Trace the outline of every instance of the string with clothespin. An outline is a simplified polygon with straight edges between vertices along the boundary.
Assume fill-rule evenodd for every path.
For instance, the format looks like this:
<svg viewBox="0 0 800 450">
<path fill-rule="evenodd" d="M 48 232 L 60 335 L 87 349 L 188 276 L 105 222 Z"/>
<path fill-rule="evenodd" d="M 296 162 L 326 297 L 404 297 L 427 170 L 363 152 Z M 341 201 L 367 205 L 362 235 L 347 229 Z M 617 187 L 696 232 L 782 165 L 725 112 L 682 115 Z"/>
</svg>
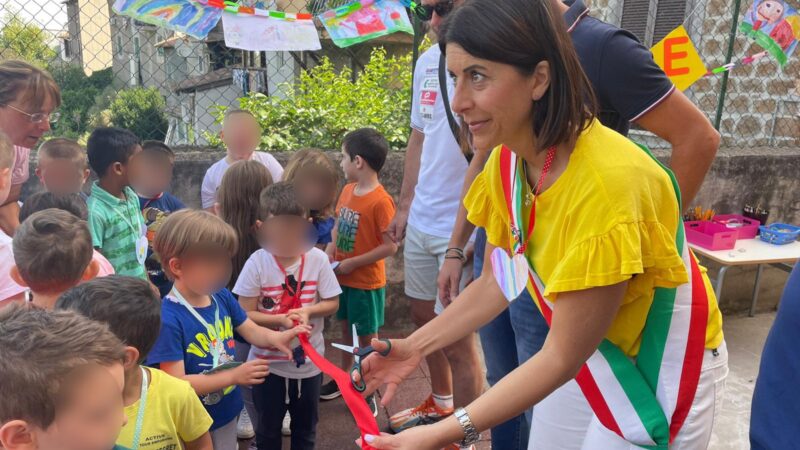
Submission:
<svg viewBox="0 0 800 450">
<path fill-rule="evenodd" d="M 291 13 L 280 11 L 275 11 L 243 6 L 234 1 L 226 0 L 194 0 L 199 3 L 208 6 L 220 9 L 230 13 L 251 15 L 281 19 L 289 21 L 302 20 L 313 20 L 313 15 L 308 13 Z"/>
</svg>

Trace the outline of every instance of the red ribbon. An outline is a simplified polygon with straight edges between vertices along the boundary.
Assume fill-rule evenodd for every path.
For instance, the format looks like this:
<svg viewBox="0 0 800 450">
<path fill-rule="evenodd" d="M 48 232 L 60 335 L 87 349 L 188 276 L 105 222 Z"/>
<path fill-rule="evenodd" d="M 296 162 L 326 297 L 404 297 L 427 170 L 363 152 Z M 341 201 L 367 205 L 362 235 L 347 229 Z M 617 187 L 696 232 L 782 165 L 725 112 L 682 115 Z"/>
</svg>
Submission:
<svg viewBox="0 0 800 450">
<path fill-rule="evenodd" d="M 375 450 L 373 446 L 367 445 L 365 437 L 367 434 L 378 436 L 380 433 L 377 422 L 370 408 L 363 397 L 354 387 L 351 380 L 350 375 L 329 361 L 317 352 L 310 343 L 307 335 L 303 334 L 298 336 L 302 347 L 305 353 L 318 368 L 333 379 L 339 387 L 346 404 L 356 422 L 357 425 L 361 432 L 361 440 L 362 450 Z"/>
<path fill-rule="evenodd" d="M 365 437 L 368 434 L 376 436 L 380 434 L 377 422 L 370 408 L 363 397 L 354 387 L 349 373 L 344 371 L 318 353 L 310 343 L 307 334 L 300 334 L 298 338 L 307 357 L 324 373 L 333 379 L 339 388 L 345 402 L 361 432 L 361 450 L 377 450 L 367 444 Z M 302 307 L 300 299 L 303 287 L 302 283 L 305 254 L 301 258 L 296 287 L 293 293 L 292 309 L 298 309 Z M 276 263 L 286 277 L 286 271 L 276 258 Z M 288 277 L 285 286 L 289 288 Z M 299 325 L 299 321 L 294 321 L 295 326 Z"/>
</svg>

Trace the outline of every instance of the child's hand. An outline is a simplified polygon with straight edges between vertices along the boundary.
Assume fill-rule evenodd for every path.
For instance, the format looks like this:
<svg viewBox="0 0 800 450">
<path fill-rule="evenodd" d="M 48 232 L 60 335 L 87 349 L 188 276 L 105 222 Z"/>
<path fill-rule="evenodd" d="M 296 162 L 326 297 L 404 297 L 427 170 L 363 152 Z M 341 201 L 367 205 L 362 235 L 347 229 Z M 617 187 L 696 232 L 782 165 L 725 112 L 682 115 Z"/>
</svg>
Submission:
<svg viewBox="0 0 800 450">
<path fill-rule="evenodd" d="M 287 315 L 290 320 L 299 322 L 302 325 L 308 325 L 310 321 L 310 316 L 308 312 L 303 308 L 294 309 L 289 311 Z"/>
<path fill-rule="evenodd" d="M 351 259 L 343 259 L 339 264 L 334 271 L 336 275 L 346 275 L 352 273 L 356 269 L 355 265 Z"/>
<path fill-rule="evenodd" d="M 293 358 L 293 352 L 291 346 L 294 339 L 301 334 L 308 334 L 311 332 L 311 328 L 307 325 L 299 325 L 291 329 L 281 332 L 274 332 L 270 337 L 271 345 L 283 352 L 291 359 Z"/>
<path fill-rule="evenodd" d="M 290 316 L 288 313 L 281 316 L 280 317 L 280 324 L 282 328 L 286 329 L 290 329 L 294 327 L 294 321 Z"/>
<path fill-rule="evenodd" d="M 247 362 L 234 369 L 231 369 L 235 385 L 253 385 L 262 383 L 269 373 L 269 361 L 258 359 Z"/>
</svg>

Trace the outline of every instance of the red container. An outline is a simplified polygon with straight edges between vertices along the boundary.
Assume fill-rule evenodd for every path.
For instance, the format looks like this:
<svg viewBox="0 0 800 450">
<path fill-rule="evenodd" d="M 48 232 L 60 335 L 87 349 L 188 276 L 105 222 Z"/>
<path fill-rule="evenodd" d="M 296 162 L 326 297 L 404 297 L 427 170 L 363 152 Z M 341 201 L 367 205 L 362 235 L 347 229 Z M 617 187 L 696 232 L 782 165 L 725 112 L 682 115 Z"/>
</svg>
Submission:
<svg viewBox="0 0 800 450">
<path fill-rule="evenodd" d="M 717 215 L 713 217 L 712 221 L 723 225 L 728 229 L 732 231 L 737 231 L 737 239 L 754 239 L 757 235 L 761 224 L 758 220 L 740 215 L 733 214 L 731 215 Z"/>
<path fill-rule="evenodd" d="M 689 242 L 704 248 L 712 250 L 726 250 L 735 248 L 738 231 L 729 229 L 724 225 L 709 221 L 687 221 L 685 224 L 686 235 Z"/>
</svg>

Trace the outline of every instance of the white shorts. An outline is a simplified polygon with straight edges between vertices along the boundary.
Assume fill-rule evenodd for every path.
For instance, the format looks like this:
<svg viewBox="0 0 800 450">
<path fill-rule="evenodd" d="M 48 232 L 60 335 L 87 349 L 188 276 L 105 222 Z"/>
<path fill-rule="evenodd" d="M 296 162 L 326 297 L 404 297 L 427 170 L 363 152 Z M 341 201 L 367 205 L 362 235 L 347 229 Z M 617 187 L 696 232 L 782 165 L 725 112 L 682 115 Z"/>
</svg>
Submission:
<svg viewBox="0 0 800 450">
<path fill-rule="evenodd" d="M 437 315 L 442 313 L 444 308 L 438 296 L 438 288 L 437 281 L 439 270 L 445 261 L 444 257 L 449 243 L 449 238 L 442 238 L 425 233 L 408 224 L 406 232 L 404 250 L 405 295 L 414 299 L 429 301 L 436 301 L 434 310 Z M 472 263 L 463 266 L 461 285 L 462 290 L 472 273 Z"/>
<path fill-rule="evenodd" d="M 528 450 L 638 450 L 642 448 L 631 444 L 603 426 L 594 414 L 576 382 L 572 380 L 554 392 L 534 407 Z M 702 450 L 707 448 L 710 440 L 715 419 L 721 409 L 721 401 L 728 370 L 728 355 L 725 342 L 717 349 L 716 356 L 712 350 L 706 350 L 695 398 L 684 424 L 670 446 L 670 450 Z"/>
</svg>

